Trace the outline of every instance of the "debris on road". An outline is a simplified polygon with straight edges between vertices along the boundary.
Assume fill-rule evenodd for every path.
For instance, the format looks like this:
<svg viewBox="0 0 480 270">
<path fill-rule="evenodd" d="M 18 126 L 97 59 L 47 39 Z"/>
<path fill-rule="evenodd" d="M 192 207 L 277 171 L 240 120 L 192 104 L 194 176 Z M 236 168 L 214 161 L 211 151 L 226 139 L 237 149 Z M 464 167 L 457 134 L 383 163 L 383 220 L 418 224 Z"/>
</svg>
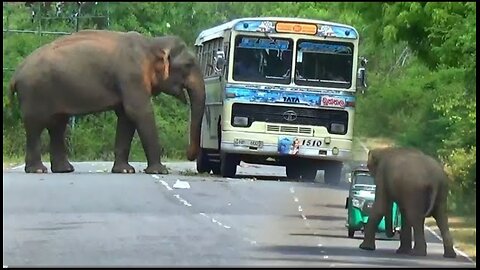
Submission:
<svg viewBox="0 0 480 270">
<path fill-rule="evenodd" d="M 182 189 L 189 189 L 190 187 L 189 183 L 185 181 L 182 181 L 178 179 L 177 180 L 173 186 L 173 188 Z"/>
</svg>

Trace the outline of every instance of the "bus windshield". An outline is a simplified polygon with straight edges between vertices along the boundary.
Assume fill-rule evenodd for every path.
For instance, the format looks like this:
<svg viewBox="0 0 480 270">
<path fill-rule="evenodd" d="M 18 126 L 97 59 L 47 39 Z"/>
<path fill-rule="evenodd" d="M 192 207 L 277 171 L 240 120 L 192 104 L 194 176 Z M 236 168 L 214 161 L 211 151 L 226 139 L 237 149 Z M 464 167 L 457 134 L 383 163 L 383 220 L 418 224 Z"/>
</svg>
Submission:
<svg viewBox="0 0 480 270">
<path fill-rule="evenodd" d="M 238 35 L 235 39 L 234 56 L 233 79 L 237 81 L 257 82 L 289 84 L 291 80 L 291 73 L 293 46 L 293 40 L 284 38 L 275 38 L 252 36 Z"/>
<path fill-rule="evenodd" d="M 295 84 L 299 85 L 344 88 L 348 88 L 351 86 L 352 76 L 353 54 L 353 44 L 349 43 L 300 39 L 297 46 L 295 80 Z"/>
</svg>

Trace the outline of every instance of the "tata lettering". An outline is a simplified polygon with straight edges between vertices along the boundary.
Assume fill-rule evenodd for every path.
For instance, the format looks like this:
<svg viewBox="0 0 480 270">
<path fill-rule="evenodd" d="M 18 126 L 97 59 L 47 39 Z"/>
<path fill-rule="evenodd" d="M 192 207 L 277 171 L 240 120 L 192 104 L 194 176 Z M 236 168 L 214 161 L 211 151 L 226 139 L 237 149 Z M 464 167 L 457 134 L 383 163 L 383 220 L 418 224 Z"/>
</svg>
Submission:
<svg viewBox="0 0 480 270">
<path fill-rule="evenodd" d="M 300 99 L 297 97 L 283 97 L 283 101 L 289 103 L 300 103 Z"/>
</svg>

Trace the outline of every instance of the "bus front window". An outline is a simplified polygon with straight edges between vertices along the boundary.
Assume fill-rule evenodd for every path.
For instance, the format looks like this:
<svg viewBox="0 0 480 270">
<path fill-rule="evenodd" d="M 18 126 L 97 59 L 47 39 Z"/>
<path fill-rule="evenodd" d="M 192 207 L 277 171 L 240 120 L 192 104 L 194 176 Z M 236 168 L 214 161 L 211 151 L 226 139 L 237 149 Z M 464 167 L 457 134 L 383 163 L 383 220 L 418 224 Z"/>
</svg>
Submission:
<svg viewBox="0 0 480 270">
<path fill-rule="evenodd" d="M 299 85 L 316 86 L 343 88 L 348 88 L 351 86 L 352 76 L 353 54 L 353 44 L 341 42 L 304 40 L 300 39 L 297 46 L 295 80 L 295 84 Z"/>
<path fill-rule="evenodd" d="M 292 64 L 292 53 L 293 41 L 289 39 L 271 38 L 265 37 L 258 37 L 238 35 L 235 40 L 233 79 L 237 81 L 258 82 L 289 84 Z"/>
</svg>

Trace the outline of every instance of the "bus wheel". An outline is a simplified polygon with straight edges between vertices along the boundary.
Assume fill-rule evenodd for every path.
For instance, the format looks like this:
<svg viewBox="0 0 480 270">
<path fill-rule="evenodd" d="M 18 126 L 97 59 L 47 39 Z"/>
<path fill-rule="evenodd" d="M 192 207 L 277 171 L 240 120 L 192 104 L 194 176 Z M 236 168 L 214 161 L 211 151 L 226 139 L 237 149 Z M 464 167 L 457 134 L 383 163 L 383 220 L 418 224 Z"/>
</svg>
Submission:
<svg viewBox="0 0 480 270">
<path fill-rule="evenodd" d="M 305 181 L 314 181 L 316 177 L 318 169 L 317 167 L 312 164 L 306 164 L 303 166 L 301 166 L 301 172 L 302 180 Z"/>
<path fill-rule="evenodd" d="M 327 184 L 336 185 L 340 183 L 342 173 L 342 169 L 343 165 L 341 162 L 332 162 L 332 163 L 327 166 L 326 165 L 324 177 L 326 185 Z"/>
<path fill-rule="evenodd" d="M 225 153 L 221 153 L 220 164 L 220 173 L 222 177 L 235 177 L 238 163 L 234 155 Z"/>
<path fill-rule="evenodd" d="M 205 150 L 206 149 L 200 148 L 200 151 L 196 160 L 196 167 L 198 172 L 201 173 L 209 173 L 211 169 L 211 165 L 209 159 L 209 158 Z"/>
<path fill-rule="evenodd" d="M 293 180 L 297 180 L 300 178 L 301 174 L 301 168 L 297 165 L 299 164 L 291 163 L 286 165 L 286 174 L 288 179 Z"/>
<path fill-rule="evenodd" d="M 212 173 L 215 175 L 219 175 L 221 174 L 220 167 L 220 163 L 218 162 L 213 162 L 211 163 Z"/>
</svg>

